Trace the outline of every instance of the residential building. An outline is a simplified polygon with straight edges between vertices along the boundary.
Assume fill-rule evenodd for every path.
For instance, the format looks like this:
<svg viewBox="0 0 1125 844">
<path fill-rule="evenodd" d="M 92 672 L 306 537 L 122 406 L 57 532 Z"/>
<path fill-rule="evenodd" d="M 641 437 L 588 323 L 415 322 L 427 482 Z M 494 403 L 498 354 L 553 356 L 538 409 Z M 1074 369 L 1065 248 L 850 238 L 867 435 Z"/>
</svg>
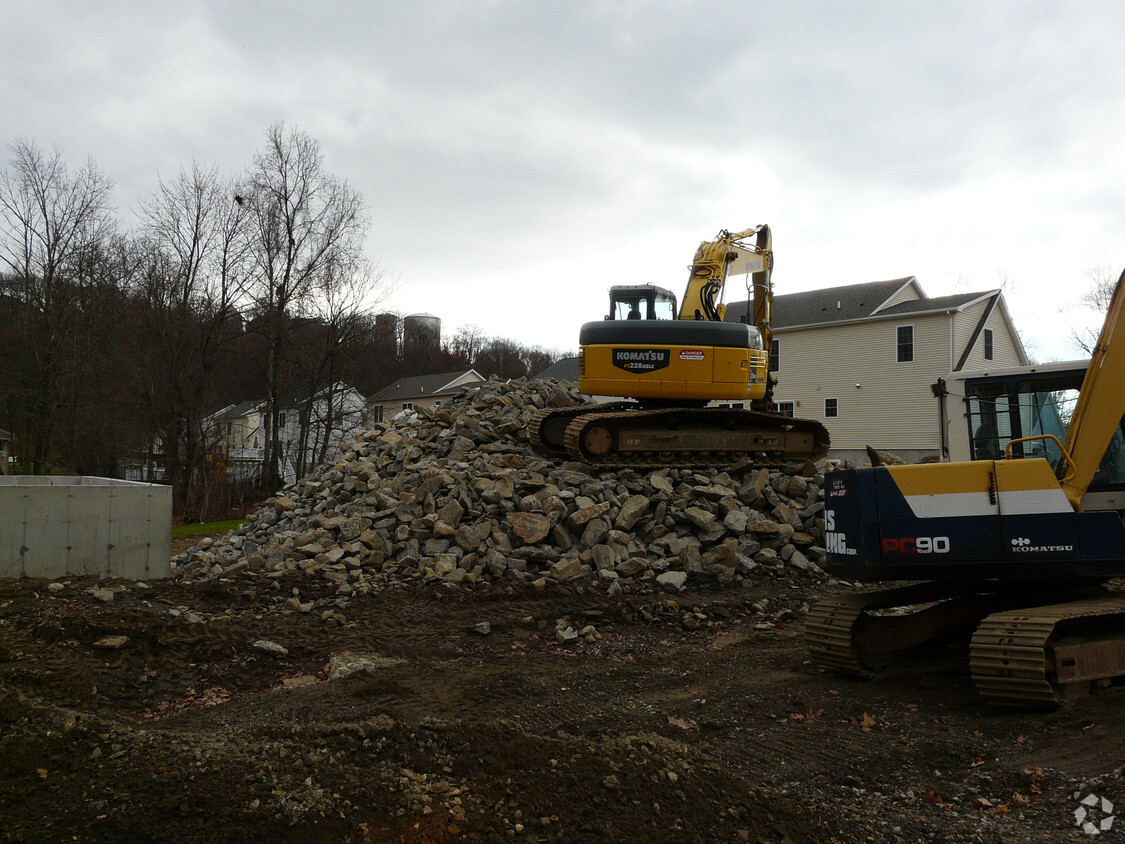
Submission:
<svg viewBox="0 0 1125 844">
<path fill-rule="evenodd" d="M 316 465 L 339 455 L 344 444 L 353 442 L 365 425 L 367 404 L 364 396 L 352 387 L 340 381 L 313 394 L 297 394 L 285 397 L 280 401 L 279 422 L 279 441 L 282 457 L 282 477 L 287 482 L 292 482 Z"/>
<path fill-rule="evenodd" d="M 307 393 L 291 394 L 280 399 L 278 440 L 281 457 L 281 477 L 291 483 L 322 461 L 335 458 L 345 443 L 352 442 L 365 424 L 367 403 L 363 395 L 349 385 L 338 382 L 311 395 Z M 221 455 L 228 467 L 228 476 L 233 480 L 256 480 L 261 474 L 269 423 L 268 404 L 260 399 L 226 407 L 204 419 L 204 429 L 214 453 Z"/>
<path fill-rule="evenodd" d="M 205 418 L 203 422 L 204 435 L 212 453 L 227 463 L 227 473 L 230 480 L 249 481 L 260 478 L 264 456 L 266 413 L 266 402 L 255 400 L 227 406 Z"/>
<path fill-rule="evenodd" d="M 9 455 L 11 436 L 7 430 L 0 429 L 0 475 L 7 474 L 9 470 Z"/>
<path fill-rule="evenodd" d="M 402 412 L 423 409 L 436 409 L 467 387 L 487 380 L 474 369 L 461 371 L 401 378 L 368 400 L 368 426 L 388 420 Z"/>
<path fill-rule="evenodd" d="M 778 380 L 774 398 L 783 413 L 823 421 L 833 438 L 830 456 L 865 462 L 867 445 L 896 454 L 909 462 L 941 456 L 941 412 L 936 393 L 940 379 L 960 370 L 1024 365 L 1029 363 L 1001 291 L 995 290 L 929 298 L 915 277 L 781 295 L 774 298 L 771 369 Z M 736 323 L 748 311 L 747 301 L 730 303 L 725 319 Z"/>
</svg>

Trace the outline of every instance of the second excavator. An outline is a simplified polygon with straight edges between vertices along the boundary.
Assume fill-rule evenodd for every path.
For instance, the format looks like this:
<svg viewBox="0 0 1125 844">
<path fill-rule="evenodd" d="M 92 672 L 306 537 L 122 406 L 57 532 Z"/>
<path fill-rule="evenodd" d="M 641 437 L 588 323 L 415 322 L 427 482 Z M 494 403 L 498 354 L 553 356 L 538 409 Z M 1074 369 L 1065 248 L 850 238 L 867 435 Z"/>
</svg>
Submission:
<svg viewBox="0 0 1125 844">
<path fill-rule="evenodd" d="M 1112 294 L 1103 329 L 1072 403 L 1073 382 L 1049 367 L 1014 377 L 983 378 L 964 398 L 976 459 L 948 463 L 862 467 L 826 474 L 824 524 L 828 572 L 841 579 L 869 583 L 901 582 L 901 586 L 839 595 L 819 602 L 809 611 L 805 635 L 812 656 L 824 669 L 869 678 L 922 649 L 949 655 L 968 644 L 969 670 L 983 699 L 1004 707 L 1049 708 L 1109 684 L 1125 682 L 1125 592 L 1110 581 L 1125 574 L 1125 279 L 1123 272 Z"/>
<path fill-rule="evenodd" d="M 653 285 L 621 285 L 610 289 L 610 311 L 603 321 L 585 323 L 580 331 L 579 388 L 585 395 L 627 398 L 632 401 L 540 411 L 533 420 L 531 435 L 546 450 L 565 453 L 591 464 L 620 466 L 729 465 L 747 458 L 758 463 L 814 460 L 828 453 L 829 435 L 822 423 L 778 415 L 771 401 L 775 379 L 768 371 L 772 334 L 772 238 L 769 226 L 761 225 L 738 232 L 721 231 L 713 240 L 702 242 L 694 255 L 682 303 L 669 290 Z M 740 322 L 725 322 L 726 307 L 721 301 L 728 276 L 739 274 L 747 277 L 748 313 Z"/>
</svg>

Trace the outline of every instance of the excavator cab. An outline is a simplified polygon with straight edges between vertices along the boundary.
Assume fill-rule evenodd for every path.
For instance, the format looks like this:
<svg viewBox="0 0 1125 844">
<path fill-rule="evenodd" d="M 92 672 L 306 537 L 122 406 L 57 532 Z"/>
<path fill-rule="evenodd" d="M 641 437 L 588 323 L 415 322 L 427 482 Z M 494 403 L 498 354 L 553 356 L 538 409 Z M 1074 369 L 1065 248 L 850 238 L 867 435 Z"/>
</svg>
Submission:
<svg viewBox="0 0 1125 844">
<path fill-rule="evenodd" d="M 1070 370 L 999 374 L 967 379 L 965 385 L 966 418 L 970 432 L 970 459 L 975 460 L 996 460 L 1005 457 L 1011 442 L 1011 456 L 1018 458 L 1044 457 L 1060 480 L 1072 467 L 1063 459 L 1059 443 L 1066 440 L 1068 426 L 1077 404 L 1086 369 L 1077 366 Z M 1115 428 L 1083 499 L 1083 509 L 1111 509 L 1125 513 L 1125 416 Z"/>
<path fill-rule="evenodd" d="M 669 290 L 653 285 L 621 285 L 610 288 L 610 309 L 606 320 L 674 320 L 677 310 L 676 296 Z"/>
</svg>

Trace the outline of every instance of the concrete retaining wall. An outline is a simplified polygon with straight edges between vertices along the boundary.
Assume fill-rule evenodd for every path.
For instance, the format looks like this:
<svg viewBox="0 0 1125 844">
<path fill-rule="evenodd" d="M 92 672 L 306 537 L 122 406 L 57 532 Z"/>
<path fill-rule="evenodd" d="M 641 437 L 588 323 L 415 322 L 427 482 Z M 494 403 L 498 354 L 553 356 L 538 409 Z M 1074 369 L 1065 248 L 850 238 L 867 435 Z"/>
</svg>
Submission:
<svg viewBox="0 0 1125 844">
<path fill-rule="evenodd" d="M 66 575 L 96 574 L 137 580 L 165 577 L 170 574 L 172 492 L 171 487 L 105 478 L 19 475 L 0 477 L 0 577 L 31 577 L 54 578 Z"/>
</svg>

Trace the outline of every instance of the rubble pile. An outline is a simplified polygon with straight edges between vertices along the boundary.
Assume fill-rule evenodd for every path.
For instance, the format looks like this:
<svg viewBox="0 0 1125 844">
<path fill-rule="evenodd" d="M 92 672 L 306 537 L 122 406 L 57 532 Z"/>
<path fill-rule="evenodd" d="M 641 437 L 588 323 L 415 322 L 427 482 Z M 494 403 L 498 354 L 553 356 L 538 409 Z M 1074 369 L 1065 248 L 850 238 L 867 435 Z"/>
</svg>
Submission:
<svg viewBox="0 0 1125 844">
<path fill-rule="evenodd" d="M 675 591 L 705 582 L 734 583 L 762 577 L 804 581 L 824 578 L 817 564 L 823 557 L 821 520 L 823 472 L 829 464 L 764 468 L 745 461 L 731 468 L 600 469 L 538 453 L 528 438 L 528 424 L 537 408 L 570 406 L 583 401 L 574 385 L 549 381 L 500 382 L 492 379 L 435 410 L 400 416 L 361 435 L 334 463 L 323 465 L 264 504 L 239 527 L 218 541 L 207 540 L 173 560 L 173 576 L 194 580 L 247 576 L 279 591 L 288 577 L 320 578 L 342 598 L 398 586 L 438 583 L 455 588 L 490 589 L 523 581 L 541 587 L 566 584 L 615 592 Z M 289 609 L 306 612 L 313 607 L 294 590 L 285 602 Z"/>
</svg>

